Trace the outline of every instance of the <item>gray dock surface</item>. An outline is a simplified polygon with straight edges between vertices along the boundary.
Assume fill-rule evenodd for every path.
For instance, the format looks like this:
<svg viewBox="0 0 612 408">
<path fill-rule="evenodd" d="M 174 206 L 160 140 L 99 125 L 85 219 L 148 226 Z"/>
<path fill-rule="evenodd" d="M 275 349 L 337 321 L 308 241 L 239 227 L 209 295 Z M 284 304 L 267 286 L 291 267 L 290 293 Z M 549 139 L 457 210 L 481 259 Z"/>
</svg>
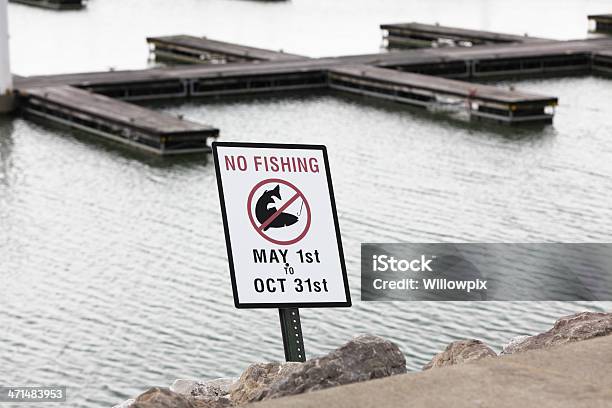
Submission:
<svg viewBox="0 0 612 408">
<path fill-rule="evenodd" d="M 299 55 L 247 46 L 221 41 L 209 39 L 205 37 L 199 37 L 188 35 L 174 35 L 172 36 L 148 37 L 147 42 L 153 46 L 153 51 L 157 59 L 191 63 L 222 63 L 244 61 L 282 61 L 303 60 L 308 58 Z"/>
<path fill-rule="evenodd" d="M 450 78 L 473 79 L 492 77 L 565 73 L 609 73 L 612 38 L 581 40 L 493 44 L 474 47 L 452 47 L 399 51 L 384 53 L 310 59 L 301 57 L 271 60 L 213 64 L 198 64 L 135 70 L 15 77 L 15 91 L 22 96 L 26 112 L 163 154 L 208 150 L 206 139 L 218 135 L 218 129 L 174 118 L 117 100 L 135 101 L 174 98 L 209 97 L 320 89 L 334 89 L 429 108 L 435 105 L 460 109 L 463 104 L 470 117 L 484 118 L 507 123 L 551 123 L 557 99 L 485 85 L 446 79 Z M 238 50 L 245 47 L 225 43 L 221 46 L 227 51 L 231 48 Z M 278 54 L 270 50 L 267 55 L 271 58 Z"/>
<path fill-rule="evenodd" d="M 523 43 L 485 45 L 476 47 L 452 47 L 432 49 L 424 49 L 394 52 L 390 52 L 381 62 L 375 65 L 397 67 L 426 63 L 446 63 L 460 61 L 485 61 L 507 59 L 522 59 L 552 57 L 556 56 L 567 57 L 575 55 L 589 55 L 598 51 L 612 49 L 612 38 L 599 38 L 595 39 Z"/>
<path fill-rule="evenodd" d="M 552 123 L 553 113 L 546 111 L 555 107 L 558 102 L 557 98 L 487 85 L 379 68 L 365 65 L 340 66 L 330 70 L 329 81 L 331 89 L 422 107 L 435 109 L 445 106 L 454 110 L 465 112 L 471 117 L 487 119 L 510 124 L 525 123 Z"/>
<path fill-rule="evenodd" d="M 448 95 L 475 98 L 482 100 L 500 102 L 511 104 L 524 103 L 556 103 L 558 98 L 543 96 L 537 94 L 507 89 L 495 86 L 461 81 L 406 72 L 384 69 L 363 65 L 355 65 L 351 66 L 342 66 L 331 70 L 331 74 L 344 74 L 367 79 L 374 79 L 380 82 L 415 89 L 424 89 Z"/>
<path fill-rule="evenodd" d="M 387 32 L 386 39 L 390 47 L 426 47 L 450 45 L 457 46 L 466 46 L 501 43 L 517 43 L 551 41 L 542 38 L 532 37 L 525 35 L 519 35 L 500 33 L 481 30 L 466 29 L 453 27 L 412 22 L 410 23 L 382 24 L 380 28 Z"/>
<path fill-rule="evenodd" d="M 487 45 L 476 47 L 464 47 L 429 49 L 422 49 L 337 57 L 319 58 L 291 61 L 272 61 L 256 63 L 243 63 L 208 65 L 194 65 L 133 70 L 34 76 L 18 79 L 15 84 L 15 88 L 60 85 L 72 85 L 84 88 L 113 84 L 150 83 L 161 81 L 181 81 L 208 78 L 250 75 L 263 75 L 301 73 L 317 71 L 325 71 L 338 66 L 352 64 L 364 64 L 405 70 L 419 73 L 419 66 L 427 65 L 432 66 L 456 63 L 465 64 L 469 63 L 496 62 L 503 60 L 527 60 L 531 58 L 556 58 L 568 61 L 570 57 L 588 58 L 589 64 L 593 53 L 612 50 L 612 38 L 595 39 L 550 42 L 538 43 L 506 44 Z M 546 70 L 539 66 L 531 69 Z M 575 66 L 568 62 L 570 70 Z M 501 72 L 509 71 L 502 67 Z M 461 75 L 472 75 L 468 72 Z"/>
<path fill-rule="evenodd" d="M 69 126 L 96 132 L 117 141 L 134 145 L 161 154 L 168 154 L 203 151 L 208 151 L 207 138 L 218 136 L 218 130 L 210 126 L 203 125 L 98 94 L 93 93 L 69 86 L 42 87 L 19 89 L 19 97 L 23 100 L 22 109 L 28 114 L 56 121 Z"/>
</svg>

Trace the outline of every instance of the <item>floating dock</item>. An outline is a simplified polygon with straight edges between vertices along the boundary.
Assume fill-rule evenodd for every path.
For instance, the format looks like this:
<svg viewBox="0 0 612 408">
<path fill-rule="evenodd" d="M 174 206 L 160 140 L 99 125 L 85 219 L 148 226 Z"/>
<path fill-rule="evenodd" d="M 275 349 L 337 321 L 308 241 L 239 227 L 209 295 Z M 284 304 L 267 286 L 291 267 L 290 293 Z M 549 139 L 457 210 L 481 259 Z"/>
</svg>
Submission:
<svg viewBox="0 0 612 408">
<path fill-rule="evenodd" d="M 612 64 L 612 39 L 600 38 L 574 41 L 539 41 L 504 43 L 463 47 L 425 48 L 384 53 L 322 58 L 310 58 L 264 50 L 248 53 L 253 60 L 247 60 L 247 47 L 205 39 L 209 52 L 213 52 L 213 43 L 225 63 L 183 65 L 136 70 L 83 73 L 14 78 L 14 88 L 20 96 L 22 109 L 27 115 L 45 118 L 161 154 L 175 154 L 208 150 L 207 138 L 218 136 L 218 129 L 170 117 L 122 101 L 198 98 L 216 98 L 228 95 L 249 95 L 274 92 L 291 92 L 316 89 L 342 91 L 428 108 L 466 110 L 470 118 L 487 119 L 508 124 L 552 123 L 557 98 L 450 79 L 484 79 L 494 77 L 534 76 L 585 73 L 608 73 Z M 242 59 L 230 64 L 230 54 Z"/>
<path fill-rule="evenodd" d="M 554 108 L 558 102 L 557 98 L 510 90 L 497 87 L 417 74 L 384 69 L 363 65 L 344 66 L 330 70 L 329 83 L 331 88 L 351 93 L 427 108 L 447 107 L 456 110 L 466 111 L 470 117 L 482 118 L 510 124 L 525 123 L 552 123 Z"/>
<path fill-rule="evenodd" d="M 57 10 L 72 10 L 84 8 L 85 6 L 84 0 L 9 0 L 10 2 L 23 4 L 38 7 Z"/>
<path fill-rule="evenodd" d="M 603 74 L 608 74 L 608 75 L 612 74 L 612 51 L 601 51 L 593 55 L 593 72 Z"/>
<path fill-rule="evenodd" d="M 592 58 L 595 53 L 612 49 L 612 39 L 606 38 L 597 39 L 487 45 L 475 47 L 464 47 L 424 49 L 388 53 L 388 56 L 375 65 L 428 75 L 441 76 L 452 78 L 471 79 L 530 77 L 549 75 L 588 74 L 592 73 Z"/>
<path fill-rule="evenodd" d="M 264 62 L 257 64 L 245 63 L 221 65 L 202 65 L 167 67 L 141 70 L 42 76 L 22 78 L 15 81 L 15 89 L 69 85 L 111 97 L 129 101 L 159 100 L 166 99 L 181 99 L 195 97 L 216 97 L 228 95 L 241 95 L 323 88 L 327 88 L 327 69 L 334 63 L 326 59 L 320 60 L 314 59 L 300 62 Z"/>
<path fill-rule="evenodd" d="M 499 33 L 480 30 L 465 29 L 446 26 L 425 24 L 412 22 L 413 23 L 384 24 L 380 26 L 384 33 L 384 39 L 388 48 L 407 48 L 457 46 L 464 47 L 469 47 L 478 45 L 508 43 L 517 43 L 551 41 L 534 37 Z"/>
<path fill-rule="evenodd" d="M 126 100 L 138 100 L 187 97 L 197 95 L 200 86 L 223 82 L 227 78 L 249 78 L 254 82 L 249 85 L 234 85 L 237 89 L 248 88 L 252 92 L 258 89 L 269 90 L 276 88 L 289 90 L 325 86 L 326 71 L 344 65 L 363 64 L 428 75 L 467 79 L 474 78 L 527 76 L 557 73 L 591 73 L 593 55 L 601 52 L 612 51 L 612 39 L 598 39 L 548 42 L 535 44 L 513 44 L 481 46 L 469 48 L 448 48 L 408 50 L 385 53 L 285 61 L 204 65 L 186 65 L 134 70 L 35 76 L 15 79 L 15 88 L 60 85 L 70 85 Z M 232 86 L 228 85 L 220 94 L 230 91 Z"/>
<path fill-rule="evenodd" d="M 154 153 L 164 155 L 206 152 L 210 150 L 207 140 L 218 136 L 218 129 L 147 109 L 139 106 L 69 86 L 54 86 L 19 90 L 20 108 L 26 117 L 43 118 L 59 124 L 82 130 Z"/>
<path fill-rule="evenodd" d="M 302 60 L 307 59 L 307 57 L 286 53 L 282 51 L 272 51 L 264 49 L 240 45 L 209 39 L 205 37 L 199 37 L 187 35 L 173 35 L 175 36 L 152 37 L 147 38 L 151 51 L 154 55 L 156 60 L 174 62 L 208 64 L 220 64 L 238 62 Z"/>
<path fill-rule="evenodd" d="M 493 120 L 509 124 L 526 123 L 551 123 L 557 99 L 553 97 L 535 95 L 488 86 L 391 69 L 377 68 L 366 64 L 374 62 L 374 56 L 362 56 L 314 59 L 299 61 L 276 61 L 253 64 L 203 65 L 133 71 L 116 71 L 112 72 L 26 78 L 16 81 L 16 86 L 49 87 L 60 85 L 70 85 L 111 97 L 127 100 L 156 100 L 168 98 L 214 98 L 230 95 L 243 95 L 276 92 L 291 92 L 299 90 L 332 89 L 362 94 L 407 104 L 428 107 L 454 105 L 468 111 L 470 117 Z M 408 61 L 404 57 L 401 61 L 392 60 L 395 68 L 400 61 L 403 65 Z M 377 55 L 377 63 L 392 62 L 387 59 L 380 60 Z"/>
<path fill-rule="evenodd" d="M 601 14 L 597 15 L 589 15 L 588 18 L 589 21 L 595 21 L 595 26 L 594 31 L 599 32 L 612 33 L 612 14 Z"/>
</svg>

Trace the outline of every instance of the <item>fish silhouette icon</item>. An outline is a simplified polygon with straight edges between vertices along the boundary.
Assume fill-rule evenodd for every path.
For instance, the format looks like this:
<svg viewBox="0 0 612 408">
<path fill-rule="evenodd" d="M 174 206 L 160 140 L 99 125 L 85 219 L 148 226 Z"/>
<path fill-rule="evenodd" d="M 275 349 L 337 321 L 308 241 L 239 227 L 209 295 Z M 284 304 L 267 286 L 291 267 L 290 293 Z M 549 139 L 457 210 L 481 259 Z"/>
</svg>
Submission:
<svg viewBox="0 0 612 408">
<path fill-rule="evenodd" d="M 263 194 L 257 200 L 255 208 L 255 214 L 258 221 L 262 224 L 264 223 L 277 212 L 276 205 L 271 206 L 271 204 L 275 204 L 275 199 L 281 200 L 282 198 L 280 192 L 280 185 L 277 184 L 272 190 L 265 190 Z M 298 216 L 288 213 L 282 212 L 276 216 L 263 230 L 266 231 L 270 228 L 281 228 L 295 224 L 299 220 Z"/>
</svg>

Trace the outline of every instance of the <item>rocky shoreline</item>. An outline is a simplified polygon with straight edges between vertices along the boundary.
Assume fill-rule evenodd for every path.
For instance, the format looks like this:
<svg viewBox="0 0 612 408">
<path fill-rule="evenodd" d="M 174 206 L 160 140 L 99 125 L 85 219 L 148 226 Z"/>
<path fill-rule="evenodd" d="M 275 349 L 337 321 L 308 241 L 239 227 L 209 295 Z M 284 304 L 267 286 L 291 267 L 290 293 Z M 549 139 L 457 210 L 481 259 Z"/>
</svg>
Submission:
<svg viewBox="0 0 612 408">
<path fill-rule="evenodd" d="M 309 392 L 327 388 L 405 373 L 406 363 L 404 355 L 397 345 L 381 337 L 370 335 L 360 335 L 329 354 L 300 363 L 258 363 L 250 365 L 239 378 L 228 378 L 205 381 L 178 379 L 168 388 L 153 387 L 144 393 L 112 408 L 215 408 L 238 407 L 249 403 Z M 441 352 L 437 354 L 424 366 L 423 370 L 437 369 L 487 358 L 501 358 L 505 355 L 553 347 L 558 345 L 575 342 L 612 334 L 612 313 L 583 312 L 558 319 L 550 330 L 533 336 L 521 336 L 510 340 L 499 355 L 483 342 L 475 339 L 458 340 L 451 343 Z"/>
</svg>

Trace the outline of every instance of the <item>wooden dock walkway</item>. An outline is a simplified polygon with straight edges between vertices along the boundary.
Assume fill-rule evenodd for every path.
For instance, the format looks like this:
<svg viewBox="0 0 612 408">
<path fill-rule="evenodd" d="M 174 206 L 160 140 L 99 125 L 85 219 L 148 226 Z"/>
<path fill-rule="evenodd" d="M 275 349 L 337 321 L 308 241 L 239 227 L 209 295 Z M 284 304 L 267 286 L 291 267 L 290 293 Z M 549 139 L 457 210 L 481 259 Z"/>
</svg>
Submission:
<svg viewBox="0 0 612 408">
<path fill-rule="evenodd" d="M 302 60 L 307 59 L 307 57 L 286 53 L 282 51 L 274 51 L 209 39 L 205 37 L 199 37 L 187 35 L 173 35 L 175 36 L 151 37 L 147 38 L 151 51 L 154 55 L 156 60 L 161 61 L 188 63 L 213 63 L 220 64 L 238 62 L 263 61 L 273 61 Z"/>
<path fill-rule="evenodd" d="M 390 70 L 364 65 L 343 66 L 330 70 L 329 83 L 332 89 L 428 108 L 444 106 L 458 110 L 464 110 L 472 117 L 489 119 L 510 124 L 526 122 L 552 123 L 554 107 L 558 104 L 557 98 L 510 90 L 498 87 L 412 73 Z"/>
<path fill-rule="evenodd" d="M 9 0 L 9 2 L 23 4 L 38 7 L 57 10 L 73 10 L 80 9 L 85 7 L 84 0 Z"/>
<path fill-rule="evenodd" d="M 589 21 L 595 21 L 595 26 L 594 31 L 599 32 L 612 33 L 612 14 L 600 14 L 596 15 L 589 15 L 588 18 Z"/>
<path fill-rule="evenodd" d="M 429 75 L 456 78 L 486 78 L 492 76 L 510 77 L 524 75 L 563 73 L 590 73 L 593 54 L 612 50 L 612 38 L 549 42 L 543 43 L 490 45 L 467 48 L 445 48 L 408 50 L 385 53 L 309 59 L 290 61 L 270 61 L 266 62 L 201 65 L 186 65 L 138 70 L 115 71 L 35 76 L 16 79 L 16 88 L 59 85 L 71 85 L 131 100 L 189 96 L 194 84 L 198 81 L 220 80 L 231 77 L 279 77 L 290 76 L 307 77 L 318 73 L 323 75 L 330 69 L 344 65 L 364 64 Z"/>
<path fill-rule="evenodd" d="M 542 41 L 510 42 L 469 47 L 424 48 L 383 53 L 321 58 L 309 58 L 260 49 L 256 52 L 250 47 L 204 39 L 196 40 L 208 44 L 200 51 L 220 53 L 220 63 L 184 65 L 148 69 L 24 77 L 15 78 L 14 83 L 23 111 L 32 116 L 43 117 L 162 154 L 208 150 L 206 139 L 217 136 L 218 129 L 181 120 L 121 101 L 137 101 L 173 98 L 215 98 L 227 95 L 246 95 L 275 92 L 322 89 L 348 92 L 428 108 L 438 106 L 465 109 L 471 118 L 487 119 L 510 124 L 551 123 L 557 98 L 450 79 L 480 79 L 484 78 L 591 73 L 608 74 L 612 72 L 612 38 L 569 41 Z M 248 54 L 252 60 L 227 63 L 233 58 L 247 59 Z"/>
<path fill-rule="evenodd" d="M 213 127 L 202 125 L 101 95 L 78 89 L 74 87 L 64 85 L 60 86 L 19 89 L 19 96 L 23 99 L 22 108 L 24 115 L 36 118 L 43 118 L 56 123 L 83 130 L 151 152 L 162 155 L 206 152 L 210 150 L 206 139 L 217 137 L 219 132 Z"/>
<path fill-rule="evenodd" d="M 520 43 L 550 41 L 542 38 L 530 37 L 526 35 L 517 35 L 478 30 L 466 29 L 446 26 L 426 24 L 413 22 L 409 23 L 383 24 L 380 27 L 384 33 L 384 39 L 388 48 L 403 48 L 436 47 L 451 46 L 468 47 L 479 45 L 505 43 Z"/>
<path fill-rule="evenodd" d="M 501 77 L 535 76 L 553 74 L 587 74 L 591 72 L 591 62 L 593 54 L 601 51 L 612 50 L 612 39 L 608 38 L 581 40 L 486 45 L 475 47 L 453 47 L 429 49 L 423 49 L 391 53 L 376 65 L 380 67 L 386 67 L 430 75 L 470 79 Z"/>
</svg>

